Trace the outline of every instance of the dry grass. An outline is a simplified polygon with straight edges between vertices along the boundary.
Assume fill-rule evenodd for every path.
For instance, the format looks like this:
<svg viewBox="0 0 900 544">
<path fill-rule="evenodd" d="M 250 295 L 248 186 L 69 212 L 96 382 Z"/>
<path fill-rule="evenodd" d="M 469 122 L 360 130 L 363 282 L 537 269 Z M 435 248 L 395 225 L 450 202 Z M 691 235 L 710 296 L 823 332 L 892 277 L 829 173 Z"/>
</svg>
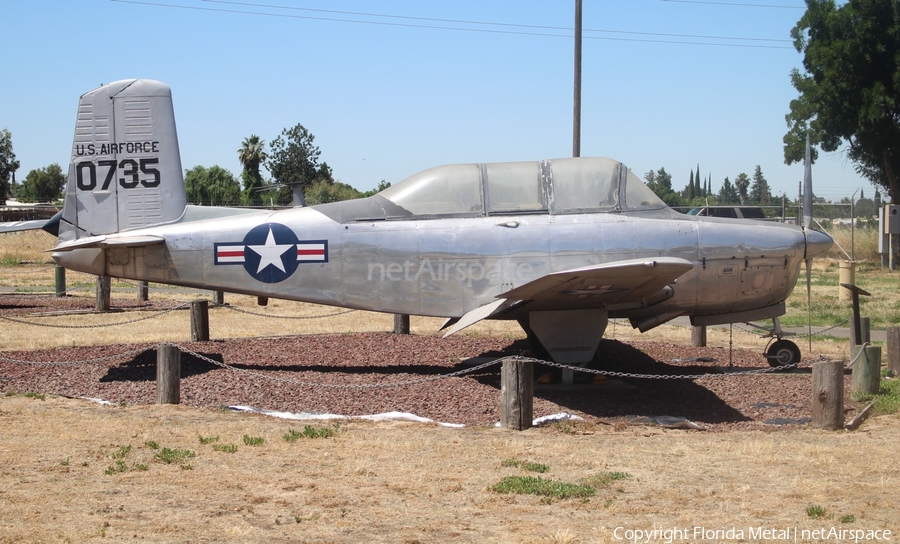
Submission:
<svg viewBox="0 0 900 544">
<path fill-rule="evenodd" d="M 807 430 L 784 433 L 751 432 L 714 434 L 632 427 L 617 431 L 605 426 L 574 425 L 567 433 L 554 426 L 519 433 L 485 428 L 450 429 L 418 424 L 345 422 L 336 438 L 282 441 L 291 423 L 260 416 L 172 406 L 106 407 L 79 400 L 0 397 L 0 474 L 1 542 L 78 542 L 139 540 L 153 542 L 617 542 L 614 528 L 639 529 L 683 527 L 730 528 L 770 527 L 808 529 L 825 527 L 899 530 L 893 466 L 900 437 L 900 417 L 883 416 L 868 423 L 865 432 L 841 433 Z M 588 500 L 545 500 L 533 496 L 499 495 L 486 489 L 505 476 L 524 474 L 520 469 L 500 465 L 512 456 L 550 465 L 545 477 L 574 484 L 606 471 L 627 472 L 631 478 L 613 483 Z M 157 463 L 149 443 L 196 452 L 187 467 Z M 105 474 L 121 446 L 131 446 L 124 473 Z M 199 442 L 199 436 L 220 436 L 218 444 L 238 444 L 236 453 L 221 452 Z M 826 519 L 815 521 L 805 514 L 810 503 L 826 508 Z M 264 446 L 243 446 L 242 435 L 265 437 Z M 841 525 L 841 516 L 853 515 L 854 524 Z M 859 451 L 866 451 L 866 463 L 859 463 Z"/>
</svg>

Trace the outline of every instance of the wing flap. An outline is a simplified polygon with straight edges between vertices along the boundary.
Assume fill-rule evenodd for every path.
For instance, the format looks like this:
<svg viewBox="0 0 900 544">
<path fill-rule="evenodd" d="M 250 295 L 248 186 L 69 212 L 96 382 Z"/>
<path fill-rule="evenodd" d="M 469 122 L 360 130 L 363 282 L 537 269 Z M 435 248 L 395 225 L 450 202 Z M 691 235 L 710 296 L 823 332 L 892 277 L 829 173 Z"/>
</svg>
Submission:
<svg viewBox="0 0 900 544">
<path fill-rule="evenodd" d="M 492 302 L 472 310 L 461 317 L 444 335 L 445 338 L 484 319 L 489 317 L 501 309 L 502 305 L 507 302 L 507 299 L 499 299 Z"/>
</svg>

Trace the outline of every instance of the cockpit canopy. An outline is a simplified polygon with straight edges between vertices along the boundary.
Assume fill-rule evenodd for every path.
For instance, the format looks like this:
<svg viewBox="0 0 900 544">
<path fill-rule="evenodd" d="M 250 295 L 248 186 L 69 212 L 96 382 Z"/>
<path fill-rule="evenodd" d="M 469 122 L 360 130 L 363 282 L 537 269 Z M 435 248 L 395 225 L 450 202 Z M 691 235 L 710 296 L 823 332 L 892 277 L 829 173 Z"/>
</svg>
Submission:
<svg viewBox="0 0 900 544">
<path fill-rule="evenodd" d="M 620 162 L 606 158 L 566 158 L 540 161 L 478 164 L 455 164 L 436 167 L 415 174 L 369 198 L 314 206 L 316 210 L 341 223 L 380 220 L 398 220 L 418 218 L 477 217 L 489 215 L 542 214 L 566 214 L 655 210 L 667 209 L 666 205 L 636 176 Z"/>
<path fill-rule="evenodd" d="M 567 158 L 542 161 L 477 164 L 460 164 L 435 167 L 418 173 L 382 191 L 380 195 L 415 216 L 475 216 L 489 214 L 551 213 L 555 214 L 657 209 L 664 208 L 665 204 L 638 178 L 620 162 L 606 158 Z"/>
</svg>

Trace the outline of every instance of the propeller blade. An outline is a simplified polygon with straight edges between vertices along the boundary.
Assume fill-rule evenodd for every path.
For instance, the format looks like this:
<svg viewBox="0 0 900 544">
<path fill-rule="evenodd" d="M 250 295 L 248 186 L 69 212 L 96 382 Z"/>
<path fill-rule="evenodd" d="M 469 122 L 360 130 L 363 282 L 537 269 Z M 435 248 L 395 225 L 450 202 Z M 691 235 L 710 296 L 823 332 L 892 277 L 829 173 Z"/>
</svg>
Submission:
<svg viewBox="0 0 900 544">
<path fill-rule="evenodd" d="M 803 229 L 809 229 L 812 221 L 812 191 L 811 168 L 811 158 L 810 137 L 807 133 L 804 167 L 803 201 L 802 205 L 803 209 Z"/>
<path fill-rule="evenodd" d="M 811 270 L 812 258 L 808 258 L 805 260 L 806 270 L 807 304 L 808 312 L 808 333 L 807 335 L 809 343 L 809 349 L 808 353 L 811 354 L 812 350 L 811 313 Z"/>
</svg>

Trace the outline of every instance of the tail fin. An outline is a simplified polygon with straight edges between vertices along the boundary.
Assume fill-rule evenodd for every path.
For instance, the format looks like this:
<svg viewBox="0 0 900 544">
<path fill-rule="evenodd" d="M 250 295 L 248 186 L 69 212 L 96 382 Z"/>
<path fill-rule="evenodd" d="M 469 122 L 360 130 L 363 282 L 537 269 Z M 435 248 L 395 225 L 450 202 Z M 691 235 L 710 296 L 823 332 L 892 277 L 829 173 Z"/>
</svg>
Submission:
<svg viewBox="0 0 900 544">
<path fill-rule="evenodd" d="M 162 82 L 142 79 L 116 81 L 85 93 L 80 99 L 71 159 L 59 232 L 59 242 L 68 242 L 85 237 L 112 233 L 145 226 L 175 221 L 185 212 L 186 198 L 170 88 Z"/>
</svg>

